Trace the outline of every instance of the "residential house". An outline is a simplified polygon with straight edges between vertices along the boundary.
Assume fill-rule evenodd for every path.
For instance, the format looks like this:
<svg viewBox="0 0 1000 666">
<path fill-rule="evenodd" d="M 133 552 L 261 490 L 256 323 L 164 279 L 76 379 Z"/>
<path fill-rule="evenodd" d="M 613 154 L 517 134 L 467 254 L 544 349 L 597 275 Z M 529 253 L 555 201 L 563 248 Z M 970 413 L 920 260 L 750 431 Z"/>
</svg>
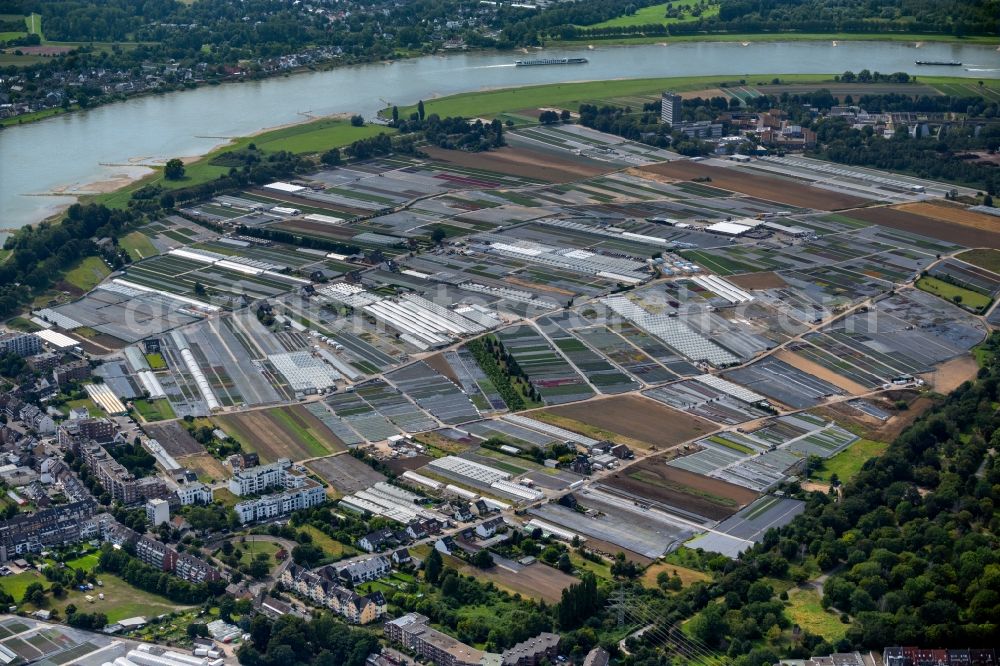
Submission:
<svg viewBox="0 0 1000 666">
<path fill-rule="evenodd" d="M 547 632 L 543 632 L 537 636 L 517 644 L 502 653 L 502 666 L 539 666 L 543 663 L 553 663 L 559 655 L 558 646 L 561 639 L 559 635 Z"/>
<path fill-rule="evenodd" d="M 336 571 L 341 578 L 355 585 L 361 583 L 379 579 L 389 574 L 392 569 L 390 560 L 382 554 L 367 559 L 354 561 L 345 565 L 335 566 Z"/>
<path fill-rule="evenodd" d="M 458 547 L 454 539 L 450 536 L 446 536 L 437 540 L 434 545 L 435 550 L 443 554 L 452 554 Z"/>
<path fill-rule="evenodd" d="M 380 552 L 392 544 L 397 543 L 396 534 L 394 531 L 388 528 L 377 530 L 365 535 L 358 540 L 359 547 L 369 553 Z"/>
<path fill-rule="evenodd" d="M 498 516 L 489 519 L 476 526 L 475 531 L 476 535 L 484 539 L 492 537 L 500 530 L 507 526 L 502 517 Z"/>
</svg>

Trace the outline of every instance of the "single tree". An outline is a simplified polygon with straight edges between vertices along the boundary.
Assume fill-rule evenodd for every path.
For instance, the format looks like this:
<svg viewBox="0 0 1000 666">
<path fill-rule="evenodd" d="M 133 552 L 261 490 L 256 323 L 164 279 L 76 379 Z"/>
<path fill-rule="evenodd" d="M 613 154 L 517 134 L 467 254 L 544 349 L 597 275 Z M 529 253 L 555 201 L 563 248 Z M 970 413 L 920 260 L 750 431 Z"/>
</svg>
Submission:
<svg viewBox="0 0 1000 666">
<path fill-rule="evenodd" d="M 492 556 L 486 548 L 480 550 L 473 556 L 472 561 L 473 565 L 481 569 L 488 569 L 494 566 L 494 561 Z"/>
<path fill-rule="evenodd" d="M 434 549 L 429 554 L 424 563 L 424 576 L 426 581 L 432 584 L 436 584 L 440 577 L 443 566 L 443 561 L 440 552 Z"/>
<path fill-rule="evenodd" d="M 424 104 L 423 100 L 419 100 L 417 107 L 417 112 L 419 120 L 423 121 L 425 117 L 425 111 Z"/>
<path fill-rule="evenodd" d="M 166 162 L 164 169 L 164 175 L 167 180 L 179 180 L 184 176 L 185 170 L 183 162 L 177 158 L 173 158 Z"/>
</svg>

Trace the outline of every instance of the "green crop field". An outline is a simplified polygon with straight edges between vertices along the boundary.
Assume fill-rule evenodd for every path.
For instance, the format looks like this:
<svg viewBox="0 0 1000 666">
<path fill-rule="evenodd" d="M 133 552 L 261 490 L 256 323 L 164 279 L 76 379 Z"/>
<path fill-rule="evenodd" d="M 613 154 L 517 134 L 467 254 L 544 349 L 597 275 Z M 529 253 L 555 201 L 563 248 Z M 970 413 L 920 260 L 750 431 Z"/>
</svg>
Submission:
<svg viewBox="0 0 1000 666">
<path fill-rule="evenodd" d="M 696 18 L 691 12 L 692 8 L 698 4 L 699 0 L 676 0 L 675 2 L 659 4 L 639 9 L 632 15 L 625 15 L 596 24 L 577 27 L 586 28 L 621 28 L 656 24 L 663 25 L 668 25 L 691 20 Z M 667 5 L 672 5 L 682 10 L 682 17 L 666 17 Z M 719 5 L 715 4 L 701 14 L 701 17 L 706 18 L 718 15 Z"/>
<path fill-rule="evenodd" d="M 77 266 L 66 273 L 65 278 L 66 282 L 84 291 L 89 291 L 95 287 L 111 272 L 103 260 L 97 257 L 86 257 Z"/>
<path fill-rule="evenodd" d="M 954 302 L 968 309 L 977 310 L 988 307 L 991 302 L 991 298 L 987 296 L 971 290 L 957 286 L 933 277 L 921 277 L 915 285 L 920 289 L 949 301 Z"/>
<path fill-rule="evenodd" d="M 824 482 L 829 482 L 834 473 L 841 482 L 846 482 L 855 476 L 861 469 L 865 462 L 874 457 L 881 455 L 889 446 L 884 443 L 867 439 L 858 439 L 847 448 L 823 462 L 822 467 L 812 475 L 814 479 Z"/>
<path fill-rule="evenodd" d="M 157 255 L 159 252 L 146 235 L 138 231 L 135 231 L 128 234 L 119 240 L 119 245 L 128 252 L 131 258 L 135 261 Z"/>
<path fill-rule="evenodd" d="M 156 400 L 137 400 L 133 403 L 136 410 L 146 422 L 152 422 L 176 418 L 176 415 L 168 400 L 164 399 Z"/>
<path fill-rule="evenodd" d="M 35 13 L 33 13 L 25 18 L 25 23 L 30 34 L 37 34 L 44 43 L 45 40 L 42 28 L 42 16 Z"/>
<path fill-rule="evenodd" d="M 149 365 L 151 369 L 156 370 L 166 369 L 167 365 L 166 362 L 161 353 L 150 353 L 145 355 L 145 359 Z"/>
</svg>

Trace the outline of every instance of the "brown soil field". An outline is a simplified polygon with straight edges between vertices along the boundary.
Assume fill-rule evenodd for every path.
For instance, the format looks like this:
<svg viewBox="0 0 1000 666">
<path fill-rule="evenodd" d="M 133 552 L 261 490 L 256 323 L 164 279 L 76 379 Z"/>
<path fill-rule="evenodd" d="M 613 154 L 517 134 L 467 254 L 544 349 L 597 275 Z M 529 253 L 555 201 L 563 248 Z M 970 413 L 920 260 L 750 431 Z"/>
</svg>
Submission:
<svg viewBox="0 0 1000 666">
<path fill-rule="evenodd" d="M 929 397 L 918 397 L 914 399 L 915 393 L 908 391 L 899 395 L 885 394 L 890 400 L 907 399 L 909 406 L 907 410 L 894 412 L 894 416 L 874 431 L 867 438 L 885 442 L 892 442 L 898 435 L 927 411 L 936 404 L 935 400 Z M 879 406 L 891 411 L 891 405 L 880 404 Z"/>
<path fill-rule="evenodd" d="M 673 564 L 667 563 L 658 563 L 647 568 L 640 579 L 641 583 L 647 588 L 658 589 L 657 577 L 660 572 L 665 572 L 671 576 L 676 575 L 681 579 L 682 583 L 685 587 L 695 582 L 707 581 L 711 578 L 708 575 L 696 570 Z"/>
<path fill-rule="evenodd" d="M 506 147 L 483 153 L 471 153 L 460 150 L 449 150 L 436 147 L 426 147 L 422 149 L 432 158 L 441 162 L 472 168 L 556 183 L 583 179 L 614 171 L 613 166 L 602 167 L 555 156 L 545 152 L 519 147 Z"/>
<path fill-rule="evenodd" d="M 777 358 L 788 363 L 796 368 L 841 388 L 853 395 L 860 395 L 869 392 L 868 388 L 821 365 L 811 360 L 789 351 L 783 350 L 774 354 Z"/>
<path fill-rule="evenodd" d="M 900 230 L 971 247 L 979 247 L 1000 248 L 1000 223 L 994 222 L 994 231 L 985 228 L 978 229 L 961 224 L 952 223 L 940 218 L 933 218 L 907 210 L 901 210 L 897 207 L 876 207 L 843 212 L 847 217 Z"/>
<path fill-rule="evenodd" d="M 460 383 L 454 370 L 444 358 L 442 354 L 438 353 L 424 359 L 425 364 L 426 363 L 433 369 L 442 375 L 448 378 L 458 385 Z"/>
<path fill-rule="evenodd" d="M 634 562 L 641 566 L 648 566 L 655 560 L 625 548 L 619 545 L 595 538 L 587 535 L 585 543 L 587 549 L 604 556 L 608 559 L 616 557 L 618 553 L 622 553 L 628 561 Z"/>
<path fill-rule="evenodd" d="M 615 473 L 603 482 L 608 486 L 635 496 L 677 507 L 714 520 L 724 519 L 750 503 L 759 496 L 754 491 L 720 480 L 704 476 L 666 465 L 658 456 L 643 460 Z"/>
<path fill-rule="evenodd" d="M 897 209 L 940 220 L 964 226 L 991 231 L 1000 231 L 1000 218 L 991 215 L 970 211 L 962 205 L 941 201 L 934 202 L 926 202 L 903 204 L 896 206 Z"/>
<path fill-rule="evenodd" d="M 704 183 L 710 186 L 745 194 L 762 199 L 799 207 L 830 211 L 863 206 L 869 202 L 857 197 L 817 188 L 794 181 L 771 176 L 750 173 L 743 169 L 716 167 L 688 160 L 678 160 L 671 162 L 639 167 L 637 171 L 683 180 L 689 180 L 700 177 L 709 177 L 712 181 Z"/>
<path fill-rule="evenodd" d="M 714 97 L 727 97 L 726 92 L 719 88 L 711 88 L 695 91 L 690 91 L 678 93 L 681 98 L 685 100 L 699 98 L 708 99 Z"/>
<path fill-rule="evenodd" d="M 177 422 L 168 422 L 154 425 L 145 425 L 144 429 L 150 437 L 156 439 L 166 452 L 175 457 L 197 454 L 206 454 L 205 448 L 189 434 L 187 430 Z"/>
<path fill-rule="evenodd" d="M 749 273 L 730 276 L 725 279 L 736 285 L 745 289 L 758 290 L 781 288 L 787 286 L 787 282 L 776 273 L 770 271 Z"/>
<path fill-rule="evenodd" d="M 230 471 L 218 460 L 207 453 L 203 453 L 177 458 L 178 463 L 185 467 L 192 469 L 198 476 L 200 480 L 206 481 L 227 479 L 230 475 Z"/>
<path fill-rule="evenodd" d="M 523 567 L 516 573 L 499 565 L 487 570 L 481 570 L 463 563 L 461 573 L 494 582 L 499 587 L 535 600 L 543 600 L 548 603 L 556 603 L 561 599 L 562 591 L 572 585 L 578 583 L 578 579 L 539 562 Z"/>
<path fill-rule="evenodd" d="M 294 461 L 324 456 L 346 448 L 318 419 L 299 405 L 252 411 L 215 417 L 224 431 L 236 437 L 246 449 L 257 452 L 263 461 L 270 462 L 285 457 Z"/>
<path fill-rule="evenodd" d="M 800 487 L 807 492 L 820 492 L 824 494 L 828 493 L 830 488 L 829 484 L 810 482 L 800 482 Z"/>
<path fill-rule="evenodd" d="M 387 467 L 399 476 L 405 471 L 411 471 L 416 470 L 428 464 L 433 459 L 429 456 L 423 455 L 416 455 L 411 457 L 394 459 L 386 462 Z"/>
<path fill-rule="evenodd" d="M 711 433 L 719 428 L 707 421 L 673 409 L 660 403 L 638 395 L 621 395 L 595 401 L 588 401 L 548 408 L 541 410 L 541 415 L 550 414 L 593 427 L 589 432 L 585 430 L 580 433 L 600 439 L 600 433 L 593 432 L 593 428 L 642 442 L 657 449 L 663 449 Z M 539 412 L 529 412 L 528 416 L 535 418 L 539 417 Z M 568 429 L 575 429 L 567 424 Z"/>
<path fill-rule="evenodd" d="M 284 231 L 304 233 L 304 234 L 334 239 L 349 244 L 350 238 L 358 233 L 356 228 L 350 228 L 310 221 L 302 219 L 294 219 L 290 220 L 284 220 L 273 225 L 270 228 L 278 229 Z"/>
<path fill-rule="evenodd" d="M 975 378 L 979 368 L 978 363 L 971 355 L 963 355 L 950 360 L 939 366 L 932 372 L 921 375 L 937 392 L 944 394 L 952 392 L 964 382 Z"/>
</svg>

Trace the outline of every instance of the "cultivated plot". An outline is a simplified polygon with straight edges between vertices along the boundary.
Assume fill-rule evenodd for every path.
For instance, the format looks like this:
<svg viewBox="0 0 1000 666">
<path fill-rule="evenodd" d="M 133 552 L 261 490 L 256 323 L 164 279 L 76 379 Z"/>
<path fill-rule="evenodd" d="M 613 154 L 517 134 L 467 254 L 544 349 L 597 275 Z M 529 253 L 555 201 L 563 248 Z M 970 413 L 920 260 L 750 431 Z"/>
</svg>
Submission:
<svg viewBox="0 0 1000 666">
<path fill-rule="evenodd" d="M 344 444 L 314 416 L 301 405 L 279 407 L 218 416 L 214 417 L 224 431 L 236 437 L 243 444 L 244 449 L 258 453 L 263 461 L 272 462 L 280 458 L 288 458 L 294 461 L 323 457 L 345 448 Z"/>
</svg>

